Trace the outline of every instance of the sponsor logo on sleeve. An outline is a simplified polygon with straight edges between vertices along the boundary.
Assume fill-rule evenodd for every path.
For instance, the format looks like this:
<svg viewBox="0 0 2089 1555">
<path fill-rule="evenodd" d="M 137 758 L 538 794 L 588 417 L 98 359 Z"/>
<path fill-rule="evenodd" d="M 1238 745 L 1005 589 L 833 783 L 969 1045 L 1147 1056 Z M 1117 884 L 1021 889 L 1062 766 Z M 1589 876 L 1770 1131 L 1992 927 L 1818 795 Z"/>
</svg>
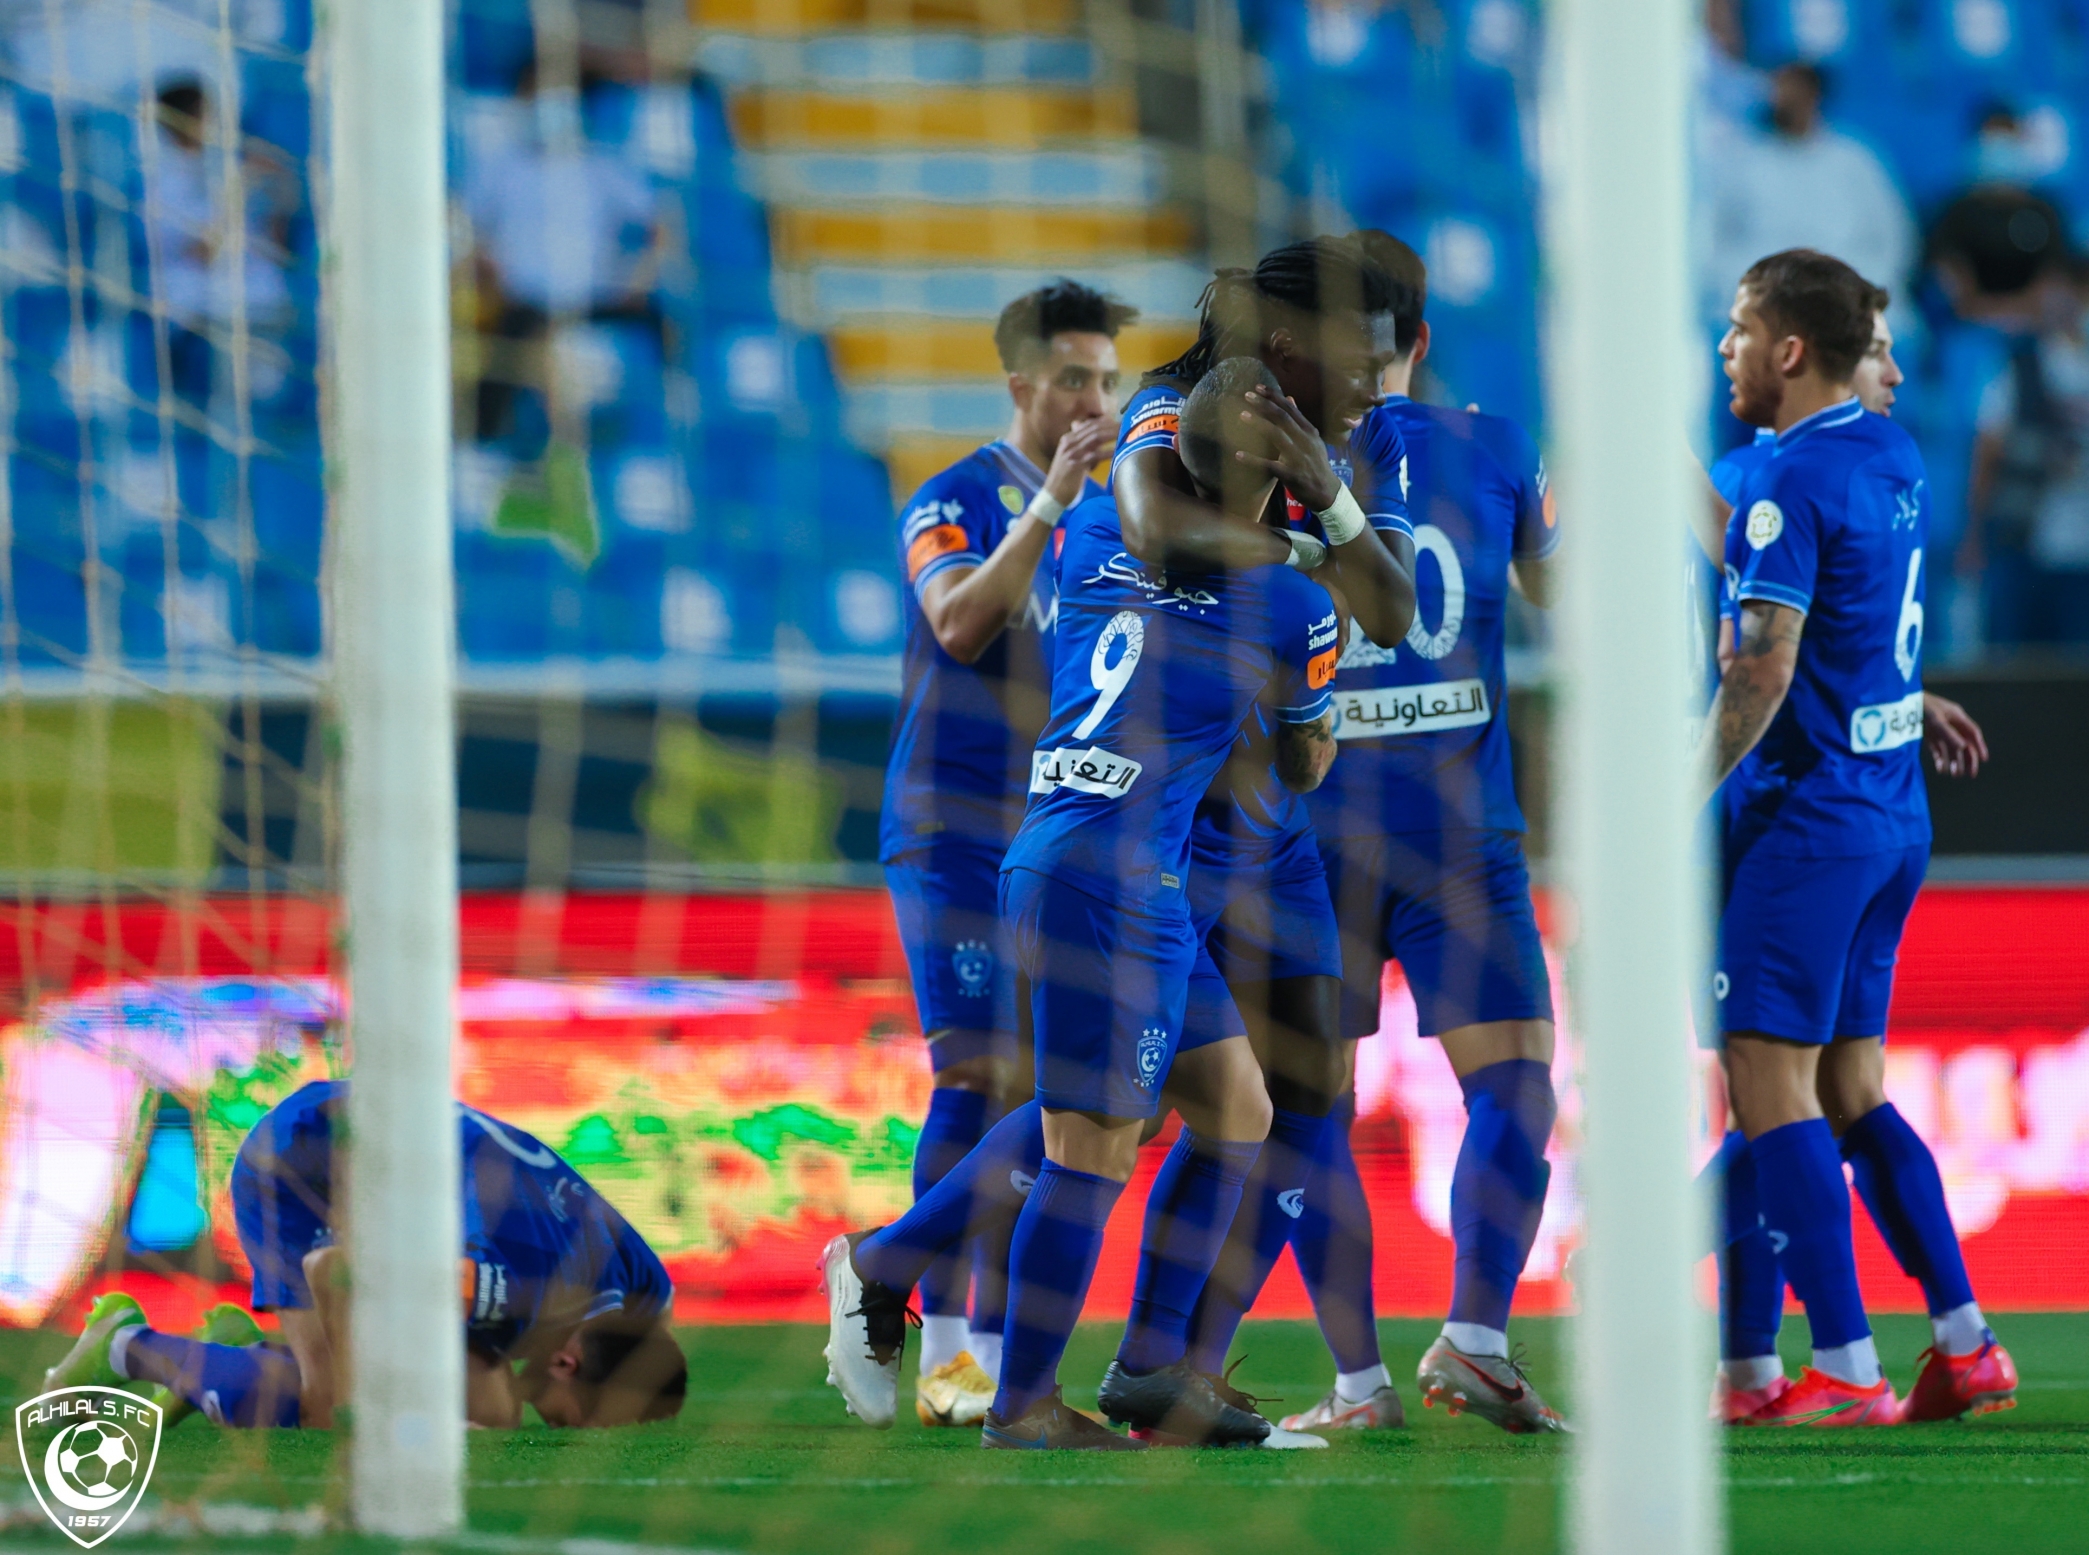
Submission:
<svg viewBox="0 0 2089 1555">
<path fill-rule="evenodd" d="M 997 494 L 1006 511 L 1012 515 L 1018 515 L 1024 510 L 1025 500 L 1019 488 L 1012 484 L 1004 484 L 998 487 Z"/>
<path fill-rule="evenodd" d="M 1745 525 L 1745 537 L 1752 548 L 1759 551 L 1776 541 L 1782 534 L 1784 527 L 1784 516 L 1778 504 L 1766 498 L 1755 503 L 1749 510 Z"/>
<path fill-rule="evenodd" d="M 907 551 L 907 575 L 910 583 L 918 579 L 923 570 L 933 562 L 944 556 L 965 551 L 969 546 L 969 540 L 964 530 L 955 524 L 940 524 L 924 530 L 912 540 Z"/>
<path fill-rule="evenodd" d="M 1313 655 L 1307 662 L 1307 678 L 1309 687 L 1316 690 L 1323 689 L 1334 680 L 1339 654 L 1338 648 L 1330 647 L 1323 652 Z"/>
<path fill-rule="evenodd" d="M 1165 435 L 1172 444 L 1179 427 L 1179 406 L 1155 407 L 1145 413 L 1134 423 L 1125 436 L 1125 443 L 1130 444 L 1145 438 Z"/>
</svg>

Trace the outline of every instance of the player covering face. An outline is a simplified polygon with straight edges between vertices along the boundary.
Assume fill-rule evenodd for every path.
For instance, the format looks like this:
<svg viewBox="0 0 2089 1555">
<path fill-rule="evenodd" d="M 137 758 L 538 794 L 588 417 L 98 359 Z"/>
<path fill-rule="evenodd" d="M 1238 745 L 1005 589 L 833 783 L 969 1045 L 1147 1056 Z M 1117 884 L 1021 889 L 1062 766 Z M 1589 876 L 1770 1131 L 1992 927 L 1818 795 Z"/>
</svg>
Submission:
<svg viewBox="0 0 2089 1555">
<path fill-rule="evenodd" d="M 1180 494 L 1191 482 L 1174 430 L 1183 397 L 1220 354 L 1253 349 L 1286 395 L 1258 395 L 1254 408 L 1280 450 L 1262 468 L 1279 475 L 1285 488 L 1264 523 L 1355 610 L 1356 631 L 1373 644 L 1394 644 L 1413 618 L 1412 535 L 1404 495 L 1404 454 L 1397 429 L 1387 429 L 1365 458 L 1355 438 L 1379 392 L 1377 377 L 1397 351 L 1397 318 L 1415 302 L 1411 290 L 1355 236 L 1294 243 L 1265 255 L 1253 272 L 1222 272 L 1203 300 L 1199 341 L 1179 359 L 1153 371 L 1127 407 L 1112 479 L 1126 514 L 1155 526 L 1209 524 L 1209 504 L 1193 504 Z M 1187 1356 L 1224 1397 L 1246 1404 L 1219 1379 L 1234 1331 L 1274 1266 L 1309 1175 L 1330 1148 L 1330 1112 L 1347 1079 L 1337 1019 L 1342 958 L 1333 909 L 1307 811 L 1272 770 L 1260 715 L 1243 733 L 1225 772 L 1199 805 L 1192 830 L 1191 910 L 1209 964 L 1194 979 L 1182 1048 L 1190 1054 L 1248 1032 L 1272 1102 L 1271 1132 L 1246 1186 L 1223 1258 L 1197 1299 Z M 1143 1258 L 1120 1367 L 1128 1376 L 1175 1362 L 1184 1321 L 1150 1257 Z M 1169 1201 L 1183 1183 L 1192 1194 L 1179 1213 L 1195 1220 L 1196 1139 L 1185 1134 L 1170 1153 L 1149 1206 L 1149 1234 L 1176 1213 Z M 1113 1373 L 1102 1400 L 1108 1413 L 1121 1375 Z M 1346 495 L 1359 512 L 1345 521 L 1335 503 Z"/>
<path fill-rule="evenodd" d="M 1408 393 L 1431 340 L 1422 315 L 1427 273 L 1413 250 L 1384 234 L 1366 234 L 1393 272 L 1410 278 L 1414 304 L 1397 315 L 1399 355 L 1386 372 L 1387 401 L 1369 414 L 1351 442 L 1362 463 L 1392 433 L 1404 448 L 1420 597 L 1414 626 L 1396 646 L 1352 640 L 1336 677 L 1337 736 L 1345 755 L 1307 804 L 1342 931 L 1341 1053 L 1379 1028 L 1381 974 L 1388 958 L 1399 958 L 1415 1000 L 1421 1035 L 1439 1042 L 1466 1098 L 1467 1126 L 1451 1181 L 1454 1283 L 1447 1323 L 1417 1370 L 1423 1398 L 1521 1432 L 1559 1430 L 1561 1422 L 1511 1361 L 1507 1329 L 1511 1301 L 1541 1219 L 1550 1174 L 1545 1157 L 1555 1109 L 1550 1073 L 1553 1033 L 1547 972 L 1534 918 L 1509 755 L 1503 632 L 1510 590 L 1548 601 L 1560 530 L 1543 466 L 1529 437 L 1503 418 L 1417 403 Z M 1378 1348 L 1371 1294 L 1369 1213 L 1347 1136 L 1353 1103 L 1330 1131 L 1330 1146 L 1284 1223 L 1337 1364 L 1337 1386 L 1313 1408 L 1284 1420 L 1286 1428 L 1321 1431 L 1398 1424 L 1404 1413 Z"/>
<path fill-rule="evenodd" d="M 467 1349 L 466 1420 L 485 1427 L 516 1427 L 527 1402 L 549 1426 L 607 1426 L 675 1415 L 686 1393 L 687 1365 L 668 1328 L 674 1290 L 663 1266 L 636 1231 L 546 1144 L 511 1126 L 463 1105 L 457 1109 L 463 1172 L 462 1311 Z M 253 1306 L 279 1315 L 280 1342 L 270 1342 L 239 1308 L 219 1307 L 198 1339 L 151 1329 L 137 1300 L 120 1291 L 100 1297 L 73 1352 L 46 1376 L 46 1385 L 156 1383 L 178 1417 L 192 1409 L 232 1426 L 329 1426 L 348 1377 L 349 1270 L 344 1250 L 334 1244 L 335 1135 L 345 1110 L 346 1081 L 305 1085 L 257 1122 L 235 1160 L 230 1190 L 242 1249 L 254 1272 Z"/>
<path fill-rule="evenodd" d="M 1094 1270 L 1103 1224 L 1132 1169 L 1144 1121 L 1156 1114 L 1173 1063 L 1198 946 L 1184 898 L 1190 816 L 1258 697 L 1277 719 L 1276 759 L 1288 783 L 1309 789 L 1332 759 L 1323 689 L 1336 652 L 1336 619 L 1326 591 L 1282 568 L 1235 575 L 1158 575 L 1128 553 L 1110 502 L 1084 507 L 1061 558 L 1062 639 L 1055 667 L 1053 713 L 1034 758 L 1031 808 L 1003 866 L 1003 910 L 1032 990 L 1041 1119 L 1012 1115 L 901 1221 L 871 1236 L 838 1239 L 829 1247 L 830 1367 L 854 1413 L 888 1424 L 904 1328 L 904 1292 L 925 1262 L 986 1214 L 1019 1211 L 1010 1257 L 1011 1299 L 1000 1392 L 983 1437 L 992 1446 L 1123 1446 L 1126 1442 L 1059 1404 L 1055 1369 Z M 1267 1110 L 1222 1100 L 1202 1113 L 1185 1106 L 1187 1124 L 1208 1134 L 1207 1212 L 1165 1251 L 1166 1276 L 1192 1294 L 1201 1284 L 1268 1120 Z M 1178 1366 L 1153 1372 L 1128 1418 L 1207 1439 L 1261 1439 L 1268 1423 L 1219 1402 L 1206 1379 Z M 1251 358 L 1214 372 L 1184 410 L 1208 446 L 1240 449 L 1247 390 L 1264 372 Z M 1236 515 L 1259 512 L 1273 486 L 1267 475 L 1228 480 L 1233 466 L 1207 460 L 1201 494 Z M 1019 1142 L 1034 1127 L 1043 1155 L 1032 1172 Z"/>
</svg>

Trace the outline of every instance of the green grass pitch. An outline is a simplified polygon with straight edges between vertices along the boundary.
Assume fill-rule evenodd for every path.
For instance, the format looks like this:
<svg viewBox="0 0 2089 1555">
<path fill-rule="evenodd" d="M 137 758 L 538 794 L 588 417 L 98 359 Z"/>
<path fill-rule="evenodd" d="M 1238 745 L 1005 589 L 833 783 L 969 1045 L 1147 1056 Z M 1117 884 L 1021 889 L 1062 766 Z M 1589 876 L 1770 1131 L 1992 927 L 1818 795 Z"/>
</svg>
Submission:
<svg viewBox="0 0 2089 1555">
<path fill-rule="evenodd" d="M 847 1419 L 823 1376 L 816 1329 L 783 1326 L 687 1330 L 693 1397 L 678 1422 L 615 1433 L 472 1433 L 469 1549 L 589 1553 L 616 1555 L 617 1544 L 782 1555 L 1053 1551 L 1076 1555 L 1336 1555 L 1399 1550 L 1536 1554 L 1557 1549 L 1564 1456 L 1559 1442 L 1509 1438 L 1482 1424 L 1418 1410 L 1407 1429 L 1345 1439 L 1325 1453 L 1157 1452 L 1143 1457 L 982 1453 L 972 1432 L 921 1430 L 905 1407 L 894 1430 L 876 1434 Z M 1732 1549 L 1768 1555 L 2089 1551 L 2089 1316 L 2039 1315 L 1997 1321 L 2026 1379 L 2019 1409 L 1968 1423 L 1855 1433 L 1730 1433 L 1726 1436 Z M 167 1436 L 153 1489 L 168 1502 L 286 1508 L 339 1506 L 335 1438 L 323 1432 L 223 1432 L 195 1418 Z M 1250 1323 L 1235 1351 L 1248 1357 L 1236 1380 L 1295 1409 L 1315 1399 L 1331 1378 L 1325 1354 L 1307 1324 Z M 174 1538 L 150 1529 L 125 1529 L 103 1547 L 112 1552 L 165 1548 L 355 1550 L 384 1547 L 344 1535 Z M 66 1341 L 43 1334 L 0 1334 L 0 1372 L 17 1402 Z M 1518 1323 L 1538 1385 L 1570 1410 L 1561 1323 Z M 1078 1334 L 1064 1370 L 1075 1403 L 1089 1403 L 1118 1329 L 1094 1324 Z M 1883 1318 L 1878 1333 L 1894 1381 L 1905 1390 L 1927 1331 L 1920 1319 Z M 1412 1369 L 1434 1325 L 1385 1323 L 1386 1357 L 1412 1408 Z M 5 1548 L 70 1549 L 57 1532 L 14 1515 Z M 0 1500 L 18 1508 L 28 1498 L 11 1451 Z M 1788 1360 L 1803 1357 L 1804 1320 L 1787 1325 Z"/>
</svg>

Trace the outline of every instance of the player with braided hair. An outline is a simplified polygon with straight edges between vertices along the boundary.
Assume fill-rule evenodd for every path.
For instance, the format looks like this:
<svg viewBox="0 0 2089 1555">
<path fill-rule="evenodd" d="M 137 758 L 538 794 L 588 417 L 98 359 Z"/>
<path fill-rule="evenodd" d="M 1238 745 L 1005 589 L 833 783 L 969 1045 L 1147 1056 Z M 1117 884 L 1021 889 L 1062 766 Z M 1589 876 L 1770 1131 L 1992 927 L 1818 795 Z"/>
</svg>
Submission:
<svg viewBox="0 0 2089 1555">
<path fill-rule="evenodd" d="M 1397 434 L 1361 472 L 1352 464 L 1349 437 L 1379 399 L 1379 377 L 1396 352 L 1394 319 L 1412 303 L 1408 290 L 1353 238 L 1316 237 L 1272 250 L 1251 270 L 1221 270 L 1203 295 L 1198 340 L 1179 358 L 1151 372 L 1128 406 L 1112 474 L 1128 548 L 1152 566 L 1205 573 L 1280 564 L 1306 569 L 1332 587 L 1363 637 L 1389 646 L 1404 637 L 1413 613 L 1412 547 Z M 1190 1109 L 1212 1102 L 1204 1089 L 1262 1082 L 1272 1107 L 1269 1137 L 1243 1185 L 1223 1256 L 1207 1278 L 1191 1283 L 1176 1249 L 1199 1242 L 1191 1233 L 1212 1169 L 1207 1145 L 1185 1128 L 1152 1188 L 1127 1337 L 1099 1395 L 1105 1413 L 1135 1422 L 1147 1380 L 1181 1368 L 1216 1377 L 1233 1331 L 1274 1267 L 1296 1198 L 1330 1142 L 1329 1114 L 1348 1081 L 1338 1025 L 1341 952 L 1322 863 L 1304 806 L 1273 771 L 1268 717 L 1250 718 L 1227 766 L 1196 811 L 1188 887 L 1194 924 L 1208 954 L 1193 980 L 1180 1057 L 1168 1087 Z M 1177 442 L 1181 404 L 1219 360 L 1259 359 L 1276 386 L 1252 388 L 1248 400 L 1266 435 L 1261 456 L 1235 453 L 1240 463 L 1283 484 L 1257 523 L 1227 516 L 1196 495 Z"/>
</svg>

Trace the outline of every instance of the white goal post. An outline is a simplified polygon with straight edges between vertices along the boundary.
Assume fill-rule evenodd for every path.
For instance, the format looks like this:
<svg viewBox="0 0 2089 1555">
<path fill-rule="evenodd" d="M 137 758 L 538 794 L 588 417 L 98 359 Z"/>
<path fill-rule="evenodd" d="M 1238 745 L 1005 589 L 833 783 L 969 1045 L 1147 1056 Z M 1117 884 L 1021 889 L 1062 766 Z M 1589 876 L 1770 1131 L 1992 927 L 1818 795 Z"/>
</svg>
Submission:
<svg viewBox="0 0 2089 1555">
<path fill-rule="evenodd" d="M 1565 678 L 1560 762 L 1574 943 L 1570 958 L 1576 1025 L 1583 1035 L 1585 1245 L 1577 1260 L 1575 1438 L 1567 1510 L 1569 1546 L 1583 1555 L 1708 1555 L 1722 1544 L 1716 1459 L 1705 1404 L 1711 1373 L 1710 1321 L 1695 1299 L 1691 1273 L 1706 1242 L 1691 1178 L 1692 1072 L 1684 1010 L 1702 958 L 1700 889 L 1693 866 L 1686 731 L 1686 616 L 1682 584 L 1692 488 L 1685 456 L 1693 380 L 1686 244 L 1690 8 L 1681 0 L 1562 0 L 1551 8 L 1548 135 L 1549 392 L 1563 504 L 1573 514 L 1561 663 Z"/>
<path fill-rule="evenodd" d="M 332 617 L 337 704 L 343 739 L 342 867 L 354 1069 L 350 1104 L 349 1241 L 355 1285 L 352 1322 L 352 1510 L 359 1529 L 393 1537 L 436 1536 L 463 1523 L 463 1353 L 456 1276 L 459 1242 L 458 1141 L 451 1096 L 452 1021 L 457 968 L 453 706 L 454 621 L 449 487 L 451 460 L 442 0 L 340 0 L 327 7 L 330 129 L 325 280 L 331 361 Z"/>
</svg>

